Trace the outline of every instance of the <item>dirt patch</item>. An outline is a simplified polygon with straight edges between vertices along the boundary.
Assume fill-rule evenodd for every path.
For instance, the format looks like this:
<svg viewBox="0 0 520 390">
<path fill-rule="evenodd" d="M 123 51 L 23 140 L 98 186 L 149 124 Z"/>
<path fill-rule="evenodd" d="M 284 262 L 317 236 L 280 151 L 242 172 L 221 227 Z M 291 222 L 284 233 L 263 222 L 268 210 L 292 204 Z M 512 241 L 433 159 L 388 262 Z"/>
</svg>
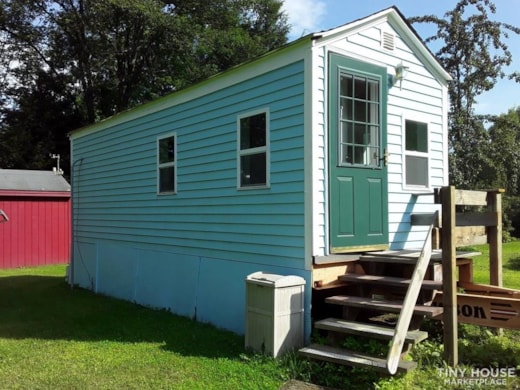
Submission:
<svg viewBox="0 0 520 390">
<path fill-rule="evenodd" d="M 295 380 L 291 380 L 287 382 L 279 389 L 282 390 L 333 390 L 335 389 L 320 386 L 309 383 L 299 381 Z"/>
</svg>

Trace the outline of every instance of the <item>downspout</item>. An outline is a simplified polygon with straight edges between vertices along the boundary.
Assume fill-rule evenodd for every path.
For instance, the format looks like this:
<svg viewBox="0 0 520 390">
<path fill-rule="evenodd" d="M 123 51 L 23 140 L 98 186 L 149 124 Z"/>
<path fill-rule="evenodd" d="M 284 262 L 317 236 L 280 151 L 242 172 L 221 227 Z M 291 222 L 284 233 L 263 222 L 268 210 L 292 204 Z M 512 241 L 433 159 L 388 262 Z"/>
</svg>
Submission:
<svg viewBox="0 0 520 390">
<path fill-rule="evenodd" d="M 74 254 L 74 241 L 75 243 L 74 236 L 75 232 L 74 231 L 74 217 L 75 213 L 74 200 L 74 193 L 75 195 L 74 184 L 75 180 L 74 179 L 75 173 L 74 169 L 77 163 L 81 163 L 83 160 L 82 158 L 78 160 L 71 164 L 71 174 L 70 178 L 71 182 L 71 204 L 70 211 L 71 209 L 70 216 L 70 230 L 71 234 L 70 237 L 71 241 L 70 246 L 70 256 L 69 283 L 72 290 L 74 287 L 75 263 Z M 72 157 L 72 150 L 71 155 Z"/>
</svg>

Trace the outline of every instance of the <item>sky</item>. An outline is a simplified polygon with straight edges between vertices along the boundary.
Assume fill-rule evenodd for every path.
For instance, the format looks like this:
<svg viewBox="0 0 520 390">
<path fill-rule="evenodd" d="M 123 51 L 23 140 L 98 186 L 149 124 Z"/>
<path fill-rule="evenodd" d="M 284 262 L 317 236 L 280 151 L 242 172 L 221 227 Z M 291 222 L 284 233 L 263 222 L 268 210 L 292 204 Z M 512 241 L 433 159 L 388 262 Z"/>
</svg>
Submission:
<svg viewBox="0 0 520 390">
<path fill-rule="evenodd" d="M 395 5 L 405 17 L 432 15 L 441 17 L 448 11 L 453 9 L 456 4 L 456 0 L 430 0 L 426 1 L 410 0 L 284 0 L 284 8 L 289 19 L 289 23 L 292 27 L 289 38 L 293 40 L 309 33 L 330 29 L 369 15 Z M 492 90 L 477 97 L 476 114 L 498 114 L 505 113 L 511 108 L 520 107 L 520 84 L 507 80 L 501 80 Z M 496 7 L 496 13 L 490 16 L 490 19 L 514 25 L 520 27 L 518 16 L 520 12 L 520 0 L 492 0 Z M 506 72 L 520 71 L 520 35 L 510 34 L 510 38 L 506 42 L 512 54 L 513 62 Z M 418 24 L 414 24 L 414 28 L 423 39 L 434 34 L 432 27 L 422 27 Z"/>
</svg>

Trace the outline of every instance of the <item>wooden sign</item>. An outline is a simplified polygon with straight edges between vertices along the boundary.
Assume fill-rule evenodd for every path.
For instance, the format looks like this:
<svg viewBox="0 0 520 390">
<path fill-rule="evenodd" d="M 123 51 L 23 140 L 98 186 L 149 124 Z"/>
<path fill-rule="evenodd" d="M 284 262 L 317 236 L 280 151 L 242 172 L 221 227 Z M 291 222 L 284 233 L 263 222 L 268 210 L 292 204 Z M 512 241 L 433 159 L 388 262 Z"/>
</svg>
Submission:
<svg viewBox="0 0 520 390">
<path fill-rule="evenodd" d="M 467 283 L 467 291 L 471 291 L 471 293 L 457 293 L 457 316 L 458 322 L 498 328 L 520 329 L 520 291 L 490 286 Z M 437 293 L 432 305 L 442 306 L 442 293 Z"/>
</svg>

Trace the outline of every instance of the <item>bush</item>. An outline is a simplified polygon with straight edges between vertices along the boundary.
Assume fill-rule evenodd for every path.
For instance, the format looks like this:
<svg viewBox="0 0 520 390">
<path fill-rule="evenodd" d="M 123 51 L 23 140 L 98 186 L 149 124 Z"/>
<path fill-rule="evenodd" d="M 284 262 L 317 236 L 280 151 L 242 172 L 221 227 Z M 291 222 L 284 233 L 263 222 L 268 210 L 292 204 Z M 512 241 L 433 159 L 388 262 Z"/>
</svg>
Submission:
<svg viewBox="0 0 520 390">
<path fill-rule="evenodd" d="M 470 365 L 476 367 L 516 367 L 520 366 L 520 333 L 517 331 L 504 331 L 506 335 L 496 334 L 495 329 L 491 330 L 487 328 L 468 325 L 461 325 L 459 328 L 459 354 L 461 363 Z"/>
<path fill-rule="evenodd" d="M 503 238 L 504 242 L 508 242 L 514 238 L 520 238 L 520 196 L 503 196 Z"/>
</svg>

